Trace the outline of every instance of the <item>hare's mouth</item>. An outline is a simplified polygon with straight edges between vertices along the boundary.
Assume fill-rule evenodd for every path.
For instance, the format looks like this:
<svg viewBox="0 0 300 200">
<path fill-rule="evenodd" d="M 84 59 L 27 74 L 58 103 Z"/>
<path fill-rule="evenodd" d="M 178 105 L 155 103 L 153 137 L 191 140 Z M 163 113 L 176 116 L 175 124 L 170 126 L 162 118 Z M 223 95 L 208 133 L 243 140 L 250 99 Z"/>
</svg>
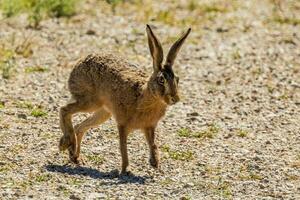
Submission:
<svg viewBox="0 0 300 200">
<path fill-rule="evenodd" d="M 174 96 L 167 96 L 164 98 L 166 103 L 169 105 L 173 105 L 177 103 L 178 101 L 179 103 L 180 98 L 178 96 L 172 97 Z"/>
</svg>

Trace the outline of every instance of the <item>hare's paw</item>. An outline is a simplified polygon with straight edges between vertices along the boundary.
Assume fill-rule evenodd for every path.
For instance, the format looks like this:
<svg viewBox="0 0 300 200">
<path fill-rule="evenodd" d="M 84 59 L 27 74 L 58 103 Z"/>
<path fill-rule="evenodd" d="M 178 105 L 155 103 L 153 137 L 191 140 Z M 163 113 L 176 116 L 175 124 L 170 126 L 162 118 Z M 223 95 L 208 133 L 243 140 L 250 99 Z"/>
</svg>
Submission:
<svg viewBox="0 0 300 200">
<path fill-rule="evenodd" d="M 69 137 L 62 136 L 60 139 L 59 144 L 59 150 L 62 151 L 63 151 L 69 148 L 70 144 L 71 145 Z"/>
<path fill-rule="evenodd" d="M 86 164 L 85 160 L 81 157 L 70 156 L 70 162 L 71 162 L 78 165 L 85 165 Z"/>
<path fill-rule="evenodd" d="M 159 169 L 159 165 L 160 165 L 158 157 L 151 157 L 149 161 L 151 166 L 157 169 Z"/>
</svg>

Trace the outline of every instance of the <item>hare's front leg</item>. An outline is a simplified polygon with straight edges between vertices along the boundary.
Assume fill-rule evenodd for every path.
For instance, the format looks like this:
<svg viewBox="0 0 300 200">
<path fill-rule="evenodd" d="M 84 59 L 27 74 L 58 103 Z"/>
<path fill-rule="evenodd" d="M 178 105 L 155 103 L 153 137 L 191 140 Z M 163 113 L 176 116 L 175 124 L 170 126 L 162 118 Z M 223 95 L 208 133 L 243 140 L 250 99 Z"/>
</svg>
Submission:
<svg viewBox="0 0 300 200">
<path fill-rule="evenodd" d="M 120 144 L 120 148 L 122 159 L 122 168 L 121 172 L 122 174 L 126 173 L 126 168 L 128 167 L 129 163 L 128 158 L 127 147 L 127 143 L 128 131 L 126 127 L 124 126 L 118 126 L 119 134 Z"/>
<path fill-rule="evenodd" d="M 159 168 L 159 155 L 158 148 L 155 142 L 155 127 L 151 127 L 149 128 L 145 128 L 144 131 L 147 141 L 148 144 L 150 149 L 150 165 L 155 168 Z"/>
</svg>

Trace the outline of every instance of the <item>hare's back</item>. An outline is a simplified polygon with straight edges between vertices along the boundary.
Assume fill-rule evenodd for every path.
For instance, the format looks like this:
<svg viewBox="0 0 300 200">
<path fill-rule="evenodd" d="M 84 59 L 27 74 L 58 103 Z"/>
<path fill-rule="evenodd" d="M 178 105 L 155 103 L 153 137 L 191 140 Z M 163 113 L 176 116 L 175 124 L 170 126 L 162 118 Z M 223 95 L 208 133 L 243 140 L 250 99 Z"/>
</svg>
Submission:
<svg viewBox="0 0 300 200">
<path fill-rule="evenodd" d="M 135 92 L 130 90 L 141 87 L 146 81 L 147 77 L 145 73 L 140 70 L 137 66 L 128 62 L 124 58 L 111 54 L 91 54 L 86 57 L 78 62 L 71 73 L 69 80 L 69 88 L 72 93 L 96 93 L 99 91 L 105 91 L 109 93 L 113 91 L 117 90 L 125 92 Z"/>
</svg>

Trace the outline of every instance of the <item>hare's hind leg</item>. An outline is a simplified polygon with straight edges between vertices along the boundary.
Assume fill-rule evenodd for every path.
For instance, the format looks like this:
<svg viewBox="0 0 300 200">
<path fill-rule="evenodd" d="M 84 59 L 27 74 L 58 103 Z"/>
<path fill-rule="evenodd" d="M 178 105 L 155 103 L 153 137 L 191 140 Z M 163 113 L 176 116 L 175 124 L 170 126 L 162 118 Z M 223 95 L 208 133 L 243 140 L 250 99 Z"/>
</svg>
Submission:
<svg viewBox="0 0 300 200">
<path fill-rule="evenodd" d="M 76 134 L 77 140 L 77 148 L 76 153 L 74 157 L 75 160 L 78 160 L 80 153 L 81 142 L 84 135 L 90 128 L 92 128 L 96 127 L 101 124 L 107 120 L 111 117 L 111 114 L 103 108 L 100 108 L 100 109 L 94 112 L 94 114 L 79 124 L 77 124 L 74 128 Z"/>
<path fill-rule="evenodd" d="M 62 131 L 64 135 L 61 138 L 59 143 L 59 147 L 60 151 L 67 150 L 68 148 L 71 161 L 74 161 L 73 158 L 76 153 L 77 141 L 77 139 L 75 135 L 72 123 L 72 115 L 76 113 L 81 111 L 85 111 L 93 109 L 92 105 L 85 101 L 79 101 L 75 100 L 60 109 L 60 126 Z"/>
</svg>

